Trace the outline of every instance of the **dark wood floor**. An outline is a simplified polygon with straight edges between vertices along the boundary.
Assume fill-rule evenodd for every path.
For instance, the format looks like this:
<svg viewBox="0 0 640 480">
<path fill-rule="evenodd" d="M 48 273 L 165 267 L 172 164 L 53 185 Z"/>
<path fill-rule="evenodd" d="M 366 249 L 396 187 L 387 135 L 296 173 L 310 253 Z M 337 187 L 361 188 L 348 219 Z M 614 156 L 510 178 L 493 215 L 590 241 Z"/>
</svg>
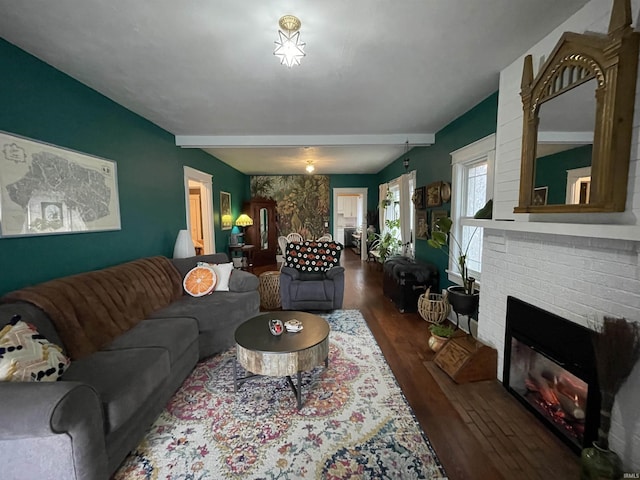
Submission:
<svg viewBox="0 0 640 480">
<path fill-rule="evenodd" d="M 382 293 L 382 269 L 376 264 L 361 263 L 359 257 L 347 250 L 342 262 L 346 270 L 344 308 L 361 311 L 384 354 L 418 420 L 433 446 L 451 480 L 490 479 L 509 480 L 517 478 L 546 479 L 578 478 L 578 458 L 554 436 L 539 426 L 537 420 L 513 399 L 508 396 L 498 382 L 480 382 L 476 385 L 468 384 L 463 390 L 432 364 L 433 354 L 427 345 L 429 335 L 428 324 L 416 313 L 401 314 Z M 470 396 L 487 409 L 493 404 L 500 405 L 501 414 L 484 422 L 476 413 L 484 414 L 479 407 L 468 416 L 464 398 Z M 505 419 L 505 407 L 515 410 L 518 417 L 517 425 Z M 275 268 L 271 266 L 256 269 L 255 274 Z"/>
</svg>

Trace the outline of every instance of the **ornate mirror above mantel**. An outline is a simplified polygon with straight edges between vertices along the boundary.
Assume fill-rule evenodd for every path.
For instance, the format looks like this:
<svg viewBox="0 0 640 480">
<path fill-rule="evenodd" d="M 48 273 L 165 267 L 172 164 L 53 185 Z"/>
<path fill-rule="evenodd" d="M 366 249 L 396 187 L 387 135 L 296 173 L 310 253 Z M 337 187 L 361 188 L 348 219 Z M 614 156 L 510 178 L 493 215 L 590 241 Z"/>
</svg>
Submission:
<svg viewBox="0 0 640 480">
<path fill-rule="evenodd" d="M 531 54 L 525 58 L 521 90 L 524 114 L 519 202 L 514 213 L 620 212 L 625 210 L 640 37 L 632 28 L 630 0 L 614 0 L 608 34 L 565 32 L 535 78 L 533 74 L 533 60 Z"/>
</svg>

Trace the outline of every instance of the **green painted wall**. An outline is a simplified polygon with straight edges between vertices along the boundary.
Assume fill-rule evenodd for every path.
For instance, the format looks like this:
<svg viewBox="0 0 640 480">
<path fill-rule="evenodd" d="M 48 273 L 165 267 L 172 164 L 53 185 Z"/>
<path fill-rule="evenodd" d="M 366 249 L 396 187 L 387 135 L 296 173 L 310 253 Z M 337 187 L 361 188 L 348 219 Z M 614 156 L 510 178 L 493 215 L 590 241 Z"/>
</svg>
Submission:
<svg viewBox="0 0 640 480">
<path fill-rule="evenodd" d="M 566 204 L 566 188 L 567 170 L 586 167 L 591 165 L 592 153 L 592 145 L 586 145 L 536 159 L 535 187 L 548 186 L 547 199 L 547 204 Z"/>
<path fill-rule="evenodd" d="M 450 153 L 469 144 L 496 132 L 497 122 L 498 92 L 496 92 L 436 133 L 434 144 L 428 147 L 415 147 L 409 151 L 410 165 L 409 170 L 416 170 L 417 186 L 424 186 L 436 181 L 444 181 L 451 182 L 451 160 Z M 449 285 L 445 270 L 448 265 L 448 257 L 439 251 L 428 247 L 426 240 L 416 240 L 416 259 L 435 263 L 440 268 L 441 289 Z M 406 155 L 402 155 L 378 174 L 378 183 L 384 183 L 396 178 L 405 172 L 402 161 Z M 447 203 L 439 207 L 430 208 L 428 220 L 431 223 L 431 210 L 447 210 L 450 214 L 451 204 Z"/>
<path fill-rule="evenodd" d="M 171 255 L 178 230 L 186 227 L 183 176 L 183 165 L 213 174 L 215 211 L 218 207 L 220 189 L 232 193 L 232 209 L 235 216 L 240 212 L 242 202 L 248 198 L 248 177 L 200 150 L 176 148 L 172 135 L 100 94 L 5 41 L 0 39 L 0 69 L 3 73 L 0 88 L 0 130 L 117 161 L 121 225 L 121 231 L 0 239 L 0 293 L 61 276 L 99 268 L 150 255 Z M 226 251 L 229 233 L 220 231 L 219 209 L 215 219 L 216 251 Z"/>
</svg>

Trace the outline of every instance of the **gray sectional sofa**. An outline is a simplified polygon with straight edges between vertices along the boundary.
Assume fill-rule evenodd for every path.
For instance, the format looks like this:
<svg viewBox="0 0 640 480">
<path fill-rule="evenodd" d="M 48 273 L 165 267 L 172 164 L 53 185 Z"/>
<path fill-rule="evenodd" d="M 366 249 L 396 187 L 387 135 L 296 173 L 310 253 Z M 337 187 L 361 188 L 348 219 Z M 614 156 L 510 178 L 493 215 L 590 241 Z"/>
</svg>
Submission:
<svg viewBox="0 0 640 480">
<path fill-rule="evenodd" d="M 63 347 L 72 360 L 68 369 L 57 382 L 0 382 L 0 479 L 107 479 L 118 467 L 129 451 L 135 447 L 171 397 L 200 359 L 220 352 L 233 344 L 233 333 L 238 325 L 259 312 L 258 278 L 252 274 L 237 270 L 232 273 L 229 292 L 217 292 L 198 298 L 184 294 L 182 286 L 183 276 L 200 261 L 221 263 L 229 261 L 224 253 L 184 259 L 147 258 L 100 270 L 63 278 L 6 294 L 0 305 L 0 328 L 15 314 L 34 326 L 51 342 Z"/>
</svg>

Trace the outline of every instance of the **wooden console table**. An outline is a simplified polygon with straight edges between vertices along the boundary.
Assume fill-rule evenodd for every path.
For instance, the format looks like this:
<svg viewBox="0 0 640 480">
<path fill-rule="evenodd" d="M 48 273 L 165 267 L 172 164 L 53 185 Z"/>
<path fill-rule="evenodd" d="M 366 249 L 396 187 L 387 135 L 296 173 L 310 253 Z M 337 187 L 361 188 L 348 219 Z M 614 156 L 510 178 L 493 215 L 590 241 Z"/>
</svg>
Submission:
<svg viewBox="0 0 640 480">
<path fill-rule="evenodd" d="M 253 272 L 254 261 L 253 261 L 254 245 L 244 244 L 246 245 L 229 246 L 229 253 L 232 262 L 235 256 L 233 252 L 239 252 L 242 259 L 242 264 L 241 269 L 246 271 Z M 246 266 L 244 263 L 244 259 L 246 259 Z"/>
</svg>

